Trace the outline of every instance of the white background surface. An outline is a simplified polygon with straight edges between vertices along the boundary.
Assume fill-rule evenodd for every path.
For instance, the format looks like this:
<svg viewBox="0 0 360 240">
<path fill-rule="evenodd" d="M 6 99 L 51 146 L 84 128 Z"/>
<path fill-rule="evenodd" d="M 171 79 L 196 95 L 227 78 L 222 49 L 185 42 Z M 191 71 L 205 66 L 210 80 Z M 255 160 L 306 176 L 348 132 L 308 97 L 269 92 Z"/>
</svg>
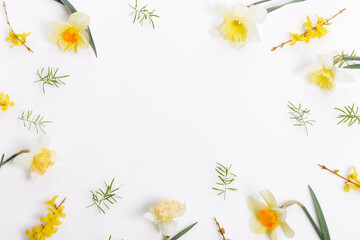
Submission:
<svg viewBox="0 0 360 240">
<path fill-rule="evenodd" d="M 39 218 L 47 212 L 42 203 L 57 194 L 68 199 L 65 204 L 67 216 L 59 230 L 51 239 L 71 239 L 106 240 L 111 233 L 114 240 L 162 239 L 151 223 L 141 216 L 157 202 L 163 199 L 174 199 L 187 203 L 188 211 L 178 221 L 181 228 L 198 221 L 198 225 L 182 239 L 221 239 L 211 218 L 215 216 L 226 229 L 228 238 L 262 240 L 268 237 L 252 233 L 248 224 L 251 214 L 246 203 L 248 197 L 262 189 L 270 189 L 280 202 L 295 199 L 304 203 L 313 214 L 313 209 L 307 185 L 311 185 L 318 196 L 328 223 L 332 239 L 358 239 L 360 235 L 358 219 L 360 192 L 353 191 L 347 195 L 343 190 L 343 181 L 318 168 L 317 163 L 344 170 L 345 176 L 353 165 L 360 167 L 358 146 L 360 138 L 360 127 L 337 126 L 337 113 L 333 108 L 360 102 L 360 83 L 339 85 L 332 96 L 324 97 L 317 87 L 306 84 L 301 73 L 302 68 L 316 62 L 316 54 L 359 49 L 360 35 L 358 29 L 359 3 L 354 0 L 311 0 L 270 13 L 259 29 L 262 39 L 260 44 L 249 45 L 240 50 L 232 48 L 226 41 L 211 38 L 209 28 L 222 21 L 213 10 L 214 1 L 204 0 L 160 1 L 154 0 L 148 2 L 150 9 L 156 8 L 161 18 L 157 20 L 155 31 L 148 25 L 133 25 L 129 15 L 132 1 L 116 0 L 97 1 L 91 0 L 72 0 L 75 7 L 91 16 L 91 27 L 99 55 L 96 59 L 90 49 L 81 51 L 77 55 L 59 52 L 58 47 L 47 42 L 50 21 L 66 22 L 68 14 L 63 7 L 51 0 L 7 0 L 8 11 L 14 30 L 18 32 L 32 32 L 27 42 L 36 52 L 32 54 L 20 47 L 9 50 L 9 43 L 1 41 L 0 90 L 10 95 L 16 106 L 0 114 L 0 151 L 8 156 L 43 139 L 43 135 L 27 131 L 17 119 L 23 110 L 31 109 L 54 122 L 47 129 L 47 136 L 53 137 L 51 147 L 63 158 L 63 162 L 49 171 L 35 183 L 29 180 L 24 170 L 10 163 L 0 171 L 0 240 L 26 240 L 25 230 L 39 223 Z M 288 31 L 299 32 L 307 14 L 329 17 L 344 7 L 349 9 L 333 20 L 326 37 L 292 47 L 287 46 L 274 52 L 269 52 L 272 47 L 288 39 Z M 103 181 L 110 181 L 114 176 L 118 185 L 125 184 L 119 193 L 124 198 L 105 215 L 99 215 L 95 208 L 84 208 L 91 203 L 90 191 L 103 186 Z M 239 191 L 230 194 L 225 202 L 211 188 L 216 182 L 214 168 L 217 161 L 233 164 L 233 171 L 239 175 L 235 184 Z M 47 88 L 46 95 L 42 94 L 40 85 L 34 83 L 37 69 L 48 66 L 60 68 L 60 73 L 72 75 L 60 89 Z M 286 105 L 288 100 L 299 103 L 312 110 L 311 117 L 317 121 L 307 137 L 303 128 L 293 127 L 288 115 Z M 318 238 L 301 209 L 293 207 L 288 210 L 288 224 L 297 231 L 294 240 Z M 0 39 L 4 39 L 9 32 L 1 11 Z M 360 80 L 360 72 L 355 70 L 350 73 Z M 284 239 L 279 230 L 279 239 Z"/>
</svg>

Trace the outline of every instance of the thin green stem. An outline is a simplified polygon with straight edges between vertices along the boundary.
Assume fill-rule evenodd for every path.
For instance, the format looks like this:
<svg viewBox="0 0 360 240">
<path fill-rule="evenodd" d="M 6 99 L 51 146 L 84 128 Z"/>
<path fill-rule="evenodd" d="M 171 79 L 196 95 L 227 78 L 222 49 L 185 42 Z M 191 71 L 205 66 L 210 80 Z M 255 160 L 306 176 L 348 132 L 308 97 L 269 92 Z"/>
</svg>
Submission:
<svg viewBox="0 0 360 240">
<path fill-rule="evenodd" d="M 0 164 L 0 168 L 4 165 L 6 164 L 13 159 L 19 155 L 23 153 L 27 153 L 31 151 L 27 149 L 26 149 L 24 150 L 23 150 L 19 152 L 14 154 L 10 157 L 8 159 L 4 160 L 5 155 L 3 154 L 1 158 Z"/>
</svg>

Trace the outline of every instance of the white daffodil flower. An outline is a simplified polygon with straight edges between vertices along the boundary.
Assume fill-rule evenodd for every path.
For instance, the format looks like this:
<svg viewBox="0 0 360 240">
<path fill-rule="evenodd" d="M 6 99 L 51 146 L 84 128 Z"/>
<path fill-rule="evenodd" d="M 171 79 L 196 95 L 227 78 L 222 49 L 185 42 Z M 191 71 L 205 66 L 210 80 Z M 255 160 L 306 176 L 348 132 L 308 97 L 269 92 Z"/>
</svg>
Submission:
<svg viewBox="0 0 360 240">
<path fill-rule="evenodd" d="M 310 83 L 318 85 L 325 96 L 329 96 L 333 92 L 337 82 L 348 83 L 355 81 L 350 74 L 344 71 L 340 71 L 334 63 L 334 59 L 331 55 L 323 54 L 317 56 L 318 62 L 312 65 L 305 68 L 303 73 L 306 77 L 306 81 Z"/>
<path fill-rule="evenodd" d="M 185 204 L 181 204 L 180 202 L 174 200 L 168 201 L 170 200 L 165 200 L 159 203 L 156 203 L 155 207 L 152 208 L 151 211 L 145 214 L 144 217 L 155 224 L 158 227 L 158 231 L 162 233 L 165 236 L 169 236 L 173 235 L 176 231 L 177 227 L 177 222 L 173 220 L 173 219 L 181 216 L 185 214 L 186 208 Z"/>
<path fill-rule="evenodd" d="M 25 169 L 29 169 L 31 172 L 31 179 L 36 180 L 39 175 L 44 175 L 48 168 L 61 161 L 60 157 L 56 153 L 55 151 L 48 149 L 50 142 L 49 138 L 44 141 L 45 142 L 39 143 L 35 143 L 32 147 L 29 153 L 23 153 L 19 155 L 14 159 L 14 163 L 19 166 Z"/>
<path fill-rule="evenodd" d="M 267 14 L 267 10 L 259 5 L 255 5 L 248 7 L 241 4 L 236 4 L 230 9 L 226 6 L 219 3 L 215 5 L 217 11 L 224 21 L 219 25 L 213 28 L 212 28 L 211 32 L 214 37 L 222 37 L 226 40 L 230 41 L 231 45 L 236 48 L 240 48 L 249 43 L 253 43 L 260 42 L 260 38 L 258 30 L 256 25 L 263 22 Z"/>
<path fill-rule="evenodd" d="M 286 209 L 279 207 L 272 193 L 268 190 L 264 190 L 259 192 L 261 196 L 262 196 L 266 203 L 265 204 L 256 200 L 251 196 L 249 197 L 248 202 L 248 207 L 254 214 L 250 221 L 250 226 L 253 232 L 260 234 L 269 234 L 271 240 L 276 240 L 278 239 L 276 231 L 277 228 L 280 227 L 284 233 L 286 237 L 291 238 L 296 234 L 289 226 L 285 221 L 286 217 Z"/>
</svg>

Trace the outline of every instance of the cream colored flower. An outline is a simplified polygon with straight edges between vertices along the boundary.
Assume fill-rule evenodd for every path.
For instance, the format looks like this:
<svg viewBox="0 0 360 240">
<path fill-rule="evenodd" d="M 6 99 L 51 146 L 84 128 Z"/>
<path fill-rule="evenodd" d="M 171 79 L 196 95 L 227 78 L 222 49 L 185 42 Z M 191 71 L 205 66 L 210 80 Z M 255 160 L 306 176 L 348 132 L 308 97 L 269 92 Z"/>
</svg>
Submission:
<svg viewBox="0 0 360 240">
<path fill-rule="evenodd" d="M 258 32 L 257 25 L 263 22 L 267 14 L 267 10 L 259 5 L 254 5 L 249 8 L 243 5 L 239 4 L 235 5 L 230 9 L 222 4 L 216 4 L 216 9 L 220 16 L 222 17 L 223 21 L 221 24 L 213 28 L 211 32 L 213 36 L 218 37 L 222 37 L 226 40 L 230 41 L 231 45 L 236 48 L 240 48 L 249 43 L 256 42 L 260 42 L 260 37 Z"/>
<path fill-rule="evenodd" d="M 165 236 L 170 236 L 175 233 L 175 232 L 177 228 L 177 222 L 173 220 L 173 219 L 181 216 L 185 214 L 186 208 L 185 204 L 181 204 L 180 202 L 173 200 L 165 200 L 159 203 L 156 203 L 155 207 L 152 208 L 151 211 L 145 214 L 144 217 L 150 221 L 157 225 L 159 231 Z"/>
<path fill-rule="evenodd" d="M 303 72 L 306 77 L 306 81 L 319 86 L 323 94 L 327 96 L 331 94 L 336 86 L 336 82 L 340 82 L 345 83 L 354 82 L 355 80 L 348 73 L 344 71 L 340 71 L 334 63 L 333 57 L 329 55 L 323 54 L 317 56 L 318 62 L 310 66 L 305 68 Z"/>
<path fill-rule="evenodd" d="M 90 22 L 90 18 L 87 14 L 79 12 L 75 12 L 69 16 L 68 22 L 64 23 L 52 22 L 51 25 L 52 31 L 48 38 L 50 42 L 54 43 L 59 45 L 62 51 L 68 50 L 75 53 L 77 52 L 79 46 L 86 48 L 88 48 L 89 44 L 89 38 L 88 34 L 86 30 Z"/>
<path fill-rule="evenodd" d="M 50 139 L 46 139 L 43 143 L 35 143 L 32 147 L 29 153 L 23 153 L 19 155 L 14 159 L 14 163 L 19 166 L 25 169 L 29 169 L 31 172 L 31 179 L 36 180 L 39 175 L 43 175 L 47 170 L 48 168 L 61 161 L 60 157 L 56 153 L 56 152 L 47 148 L 50 143 Z"/>
<path fill-rule="evenodd" d="M 250 221 L 250 226 L 253 232 L 260 234 L 269 234 L 271 239 L 272 240 L 276 240 L 278 239 L 276 231 L 277 228 L 280 227 L 284 233 L 286 237 L 291 238 L 296 234 L 289 226 L 285 221 L 286 217 L 286 210 L 278 206 L 276 200 L 272 194 L 269 190 L 264 190 L 259 192 L 261 196 L 262 196 L 266 203 L 265 204 L 256 200 L 251 196 L 249 197 L 248 202 L 248 207 L 254 214 Z"/>
</svg>

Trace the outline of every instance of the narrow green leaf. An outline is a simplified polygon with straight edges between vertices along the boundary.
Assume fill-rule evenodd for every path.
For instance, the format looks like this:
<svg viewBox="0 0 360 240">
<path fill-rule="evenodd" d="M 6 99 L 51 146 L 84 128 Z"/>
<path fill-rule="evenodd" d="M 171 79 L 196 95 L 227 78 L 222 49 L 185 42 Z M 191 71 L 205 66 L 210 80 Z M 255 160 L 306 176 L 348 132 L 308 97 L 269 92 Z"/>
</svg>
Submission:
<svg viewBox="0 0 360 240">
<path fill-rule="evenodd" d="M 72 13 L 77 12 L 76 8 L 67 0 L 53 0 L 55 1 L 62 4 L 67 7 L 70 11 Z M 91 32 L 89 25 L 86 31 L 87 31 L 87 34 L 88 32 L 90 46 L 91 46 L 96 56 L 97 58 L 97 55 L 98 57 L 96 48 Z"/>
<path fill-rule="evenodd" d="M 189 226 L 180 232 L 170 239 L 171 240 L 176 240 L 183 236 L 185 234 L 193 228 L 197 223 L 197 222 Z"/>
<path fill-rule="evenodd" d="M 263 0 L 256 2 L 251 5 L 256 5 L 266 2 L 271 1 L 273 0 Z"/>
<path fill-rule="evenodd" d="M 355 61 L 360 61 L 360 57 L 354 56 L 345 56 L 341 58 L 344 60 Z"/>
<path fill-rule="evenodd" d="M 267 8 L 267 12 L 269 13 L 285 6 L 291 4 L 305 1 L 307 0 L 293 0 L 291 1 L 290 1 L 286 3 L 278 5 L 273 7 Z"/>
<path fill-rule="evenodd" d="M 311 194 L 311 196 L 313 200 L 316 212 L 320 227 L 320 229 L 323 234 L 323 240 L 330 240 L 330 236 L 329 231 L 327 226 L 326 221 L 319 203 L 315 194 L 310 186 L 308 186 Z"/>
<path fill-rule="evenodd" d="M 360 69 L 360 64 L 351 64 L 353 65 L 349 65 L 342 68 L 355 69 Z"/>
<path fill-rule="evenodd" d="M 323 240 L 324 239 L 322 234 L 320 230 L 311 216 L 305 206 L 302 205 L 301 207 L 302 209 L 305 213 L 314 229 L 318 235 L 321 240 Z"/>
</svg>

